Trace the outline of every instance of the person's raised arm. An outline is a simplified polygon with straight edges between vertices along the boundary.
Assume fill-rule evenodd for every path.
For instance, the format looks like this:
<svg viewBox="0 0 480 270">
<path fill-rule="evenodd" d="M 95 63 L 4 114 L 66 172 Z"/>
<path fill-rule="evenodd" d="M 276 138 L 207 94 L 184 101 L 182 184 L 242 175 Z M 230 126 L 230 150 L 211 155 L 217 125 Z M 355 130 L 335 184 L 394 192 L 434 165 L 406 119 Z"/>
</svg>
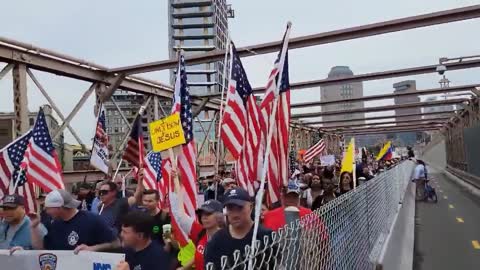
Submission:
<svg viewBox="0 0 480 270">
<path fill-rule="evenodd" d="M 144 169 L 142 168 L 140 168 L 137 175 L 138 177 L 137 182 L 137 186 L 135 191 L 134 196 L 128 198 L 128 204 L 131 206 L 137 204 L 139 203 L 137 202 L 141 202 L 142 195 L 145 189 L 144 186 L 143 182 L 144 174 Z"/>
</svg>

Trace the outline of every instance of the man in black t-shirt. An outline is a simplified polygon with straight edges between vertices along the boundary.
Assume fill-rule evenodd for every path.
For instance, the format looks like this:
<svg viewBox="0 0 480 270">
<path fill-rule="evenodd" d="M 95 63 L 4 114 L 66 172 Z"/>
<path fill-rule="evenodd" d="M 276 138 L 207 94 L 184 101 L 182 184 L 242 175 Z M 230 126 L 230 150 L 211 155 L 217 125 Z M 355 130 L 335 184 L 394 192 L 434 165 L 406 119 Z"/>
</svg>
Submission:
<svg viewBox="0 0 480 270">
<path fill-rule="evenodd" d="M 254 208 L 252 201 L 247 191 L 241 188 L 235 188 L 228 191 L 225 195 L 224 205 L 227 210 L 227 216 L 229 227 L 217 231 L 207 245 L 204 258 L 205 264 L 205 268 L 209 263 L 213 263 L 215 269 L 221 269 L 221 256 L 228 256 L 228 261 L 230 264 L 234 261 L 233 254 L 235 250 L 239 250 L 244 257 L 245 246 L 251 245 L 253 234 L 254 223 L 251 218 L 251 213 Z M 270 236 L 272 231 L 260 225 L 258 229 L 257 238 L 262 243 L 265 236 Z M 258 264 L 255 269 L 259 268 Z"/>
<path fill-rule="evenodd" d="M 119 246 L 119 242 L 106 223 L 101 218 L 94 214 L 89 212 L 76 209 L 80 205 L 80 201 L 74 199 L 71 194 L 64 190 L 55 190 L 46 195 L 45 204 L 46 211 L 54 220 L 50 225 L 48 233 L 43 238 L 38 226 L 40 222 L 39 217 L 31 216 L 31 226 L 32 246 L 36 249 L 59 250 L 73 250 L 77 253 L 82 250 L 93 251 L 103 251 L 112 249 Z"/>
<path fill-rule="evenodd" d="M 124 216 L 121 232 L 122 244 L 126 256 L 125 259 L 130 269 L 153 270 L 164 269 L 168 262 L 168 258 L 167 255 L 163 249 L 156 241 L 152 241 L 151 237 L 152 233 L 152 226 L 153 220 L 151 216 L 143 212 L 137 211 L 133 211 Z M 128 269 L 124 263 L 120 263 L 117 269 Z"/>
<path fill-rule="evenodd" d="M 163 225 L 172 223 L 171 221 L 169 213 L 159 208 L 159 204 L 160 198 L 159 192 L 156 190 L 144 190 L 142 197 L 142 204 L 148 214 L 153 217 L 152 232 L 152 240 L 158 241 L 162 246 L 164 245 L 163 234 Z"/>
<path fill-rule="evenodd" d="M 78 196 L 77 194 L 77 199 L 81 202 L 78 208 L 80 210 L 91 211 L 92 203 L 95 198 L 95 195 L 89 183 L 84 182 L 79 185 Z"/>
</svg>

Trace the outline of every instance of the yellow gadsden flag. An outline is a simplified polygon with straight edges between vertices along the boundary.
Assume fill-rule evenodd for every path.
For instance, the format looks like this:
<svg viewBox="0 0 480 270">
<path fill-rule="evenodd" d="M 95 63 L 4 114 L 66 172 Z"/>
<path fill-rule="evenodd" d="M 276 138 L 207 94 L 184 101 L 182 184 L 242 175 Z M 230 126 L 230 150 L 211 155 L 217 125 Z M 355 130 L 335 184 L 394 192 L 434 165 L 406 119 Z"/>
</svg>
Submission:
<svg viewBox="0 0 480 270">
<path fill-rule="evenodd" d="M 355 147 L 354 138 L 352 137 L 350 142 L 345 153 L 344 154 L 342 161 L 341 168 L 341 172 L 339 173 L 347 172 L 352 173 L 354 169 L 354 165 Z"/>
<path fill-rule="evenodd" d="M 378 155 L 377 154 L 376 161 L 377 161 L 383 158 L 389 150 L 391 147 L 391 141 L 388 141 L 382 148 Z"/>
</svg>

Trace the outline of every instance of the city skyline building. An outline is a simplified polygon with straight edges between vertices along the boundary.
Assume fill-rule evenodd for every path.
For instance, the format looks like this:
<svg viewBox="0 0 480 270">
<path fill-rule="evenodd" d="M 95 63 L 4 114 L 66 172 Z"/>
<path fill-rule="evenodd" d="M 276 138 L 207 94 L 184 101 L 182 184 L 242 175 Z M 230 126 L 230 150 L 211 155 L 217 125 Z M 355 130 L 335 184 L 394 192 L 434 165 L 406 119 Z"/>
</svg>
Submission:
<svg viewBox="0 0 480 270">
<path fill-rule="evenodd" d="M 329 85 L 327 86 L 321 87 L 321 96 L 320 100 L 322 101 L 345 100 L 345 103 L 341 103 L 322 106 L 322 112 L 357 109 L 364 108 L 364 102 L 349 102 L 348 99 L 363 97 L 363 82 L 353 82 L 353 83 Z M 353 71 L 347 66 L 333 66 L 328 75 L 327 79 L 336 78 L 342 78 L 349 77 L 354 75 Z M 355 118 L 364 118 L 365 113 L 350 113 L 352 114 L 347 114 L 331 116 L 323 116 L 322 119 L 326 121 L 339 120 L 343 120 Z M 360 121 L 351 122 L 351 124 L 362 124 L 366 121 L 362 120 Z M 328 124 L 324 125 L 328 127 Z"/>
<path fill-rule="evenodd" d="M 423 109 L 424 113 L 439 112 L 446 111 L 450 112 L 454 110 L 454 105 L 440 105 L 442 106 L 428 107 L 427 107 Z M 439 100 L 439 98 L 435 96 L 433 96 L 425 99 L 426 102 L 430 102 Z M 427 115 L 422 118 L 426 119 L 429 119 L 439 117 L 444 115 L 442 114 L 440 115 Z"/>
<path fill-rule="evenodd" d="M 389 134 L 386 136 L 390 139 L 393 140 L 396 146 L 409 146 L 413 145 L 417 142 L 418 138 L 422 136 L 422 132 L 401 132 L 403 133 Z M 393 84 L 394 92 L 395 94 L 400 93 L 417 92 L 416 84 L 416 80 L 407 80 L 399 82 Z M 421 101 L 418 95 L 410 95 L 408 96 L 400 96 L 394 98 L 394 104 L 399 105 L 411 103 L 417 103 Z M 420 114 L 422 111 L 421 107 L 414 107 L 416 108 L 411 108 L 395 109 L 395 116 L 410 114 Z M 420 116 L 401 117 L 401 120 L 413 120 L 420 119 Z M 400 120 L 400 118 L 396 118 L 396 121 Z"/>
</svg>

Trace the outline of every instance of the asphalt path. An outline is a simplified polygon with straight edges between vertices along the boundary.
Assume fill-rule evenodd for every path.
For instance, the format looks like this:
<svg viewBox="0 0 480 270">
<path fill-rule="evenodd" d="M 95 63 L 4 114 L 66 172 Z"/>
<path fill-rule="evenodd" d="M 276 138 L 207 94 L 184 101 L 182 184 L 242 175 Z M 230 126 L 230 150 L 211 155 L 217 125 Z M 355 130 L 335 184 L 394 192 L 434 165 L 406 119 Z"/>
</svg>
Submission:
<svg viewBox="0 0 480 270">
<path fill-rule="evenodd" d="M 429 182 L 436 190 L 438 198 L 438 203 L 428 202 L 416 202 L 415 227 L 414 270 L 455 270 L 480 269 L 480 200 L 472 195 L 450 180 L 444 175 L 437 172 L 432 172 L 431 176 L 433 180 Z"/>
</svg>

